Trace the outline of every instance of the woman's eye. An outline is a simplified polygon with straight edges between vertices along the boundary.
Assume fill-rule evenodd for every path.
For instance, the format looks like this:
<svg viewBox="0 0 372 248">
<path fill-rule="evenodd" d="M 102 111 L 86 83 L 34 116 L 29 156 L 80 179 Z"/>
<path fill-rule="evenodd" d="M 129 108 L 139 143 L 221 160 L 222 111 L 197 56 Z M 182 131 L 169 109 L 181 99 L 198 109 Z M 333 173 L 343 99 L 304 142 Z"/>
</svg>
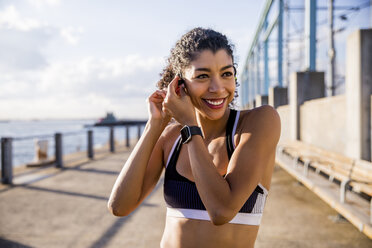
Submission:
<svg viewBox="0 0 372 248">
<path fill-rule="evenodd" d="M 231 72 L 225 72 L 221 75 L 224 77 L 229 77 L 233 75 L 233 73 Z"/>
<path fill-rule="evenodd" d="M 203 74 L 199 75 L 195 78 L 202 79 L 208 78 L 208 75 L 206 74 Z"/>
</svg>

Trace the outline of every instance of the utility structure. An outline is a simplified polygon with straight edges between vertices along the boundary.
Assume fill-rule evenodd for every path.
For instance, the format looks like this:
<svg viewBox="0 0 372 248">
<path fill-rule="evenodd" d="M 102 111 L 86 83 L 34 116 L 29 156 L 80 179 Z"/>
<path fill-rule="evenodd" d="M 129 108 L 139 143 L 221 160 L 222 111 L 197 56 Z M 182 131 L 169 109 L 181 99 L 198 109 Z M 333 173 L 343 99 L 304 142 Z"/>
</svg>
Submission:
<svg viewBox="0 0 372 248">
<path fill-rule="evenodd" d="M 257 95 L 267 96 L 270 85 L 270 78 L 274 76 L 269 65 L 270 64 L 269 51 L 269 41 L 274 35 L 274 30 L 276 34 L 274 38 L 276 45 L 276 74 L 275 76 L 276 86 L 283 87 L 283 32 L 284 0 L 267 0 L 262 14 L 253 40 L 246 59 L 241 78 L 242 86 L 242 106 L 245 107 L 255 105 Z M 305 0 L 305 7 L 305 54 L 306 60 L 304 69 L 310 71 L 315 71 L 316 59 L 316 0 Z M 287 61 L 287 81 L 289 72 L 288 67 L 289 65 Z M 285 6 L 288 12 L 288 1 Z M 286 31 L 288 35 L 288 27 Z M 288 49 L 287 56 L 288 58 Z"/>
<path fill-rule="evenodd" d="M 328 17 L 328 25 L 329 23 L 328 32 L 328 41 L 329 45 L 328 52 L 328 63 L 327 84 L 327 96 L 334 96 L 335 94 L 335 85 L 334 81 L 335 77 L 335 58 L 336 54 L 334 44 L 334 15 L 333 11 L 334 7 L 334 0 L 329 0 Z"/>
<path fill-rule="evenodd" d="M 242 107 L 252 107 L 256 105 L 259 100 L 261 104 L 266 104 L 269 88 L 274 86 L 283 87 L 284 85 L 283 75 L 284 65 L 286 70 L 285 85 L 288 85 L 289 75 L 289 48 L 288 44 L 289 36 L 289 0 L 267 0 L 248 53 L 245 62 L 240 80 L 242 85 L 241 100 Z M 304 28 L 304 34 L 302 38 L 304 39 L 303 58 L 299 58 L 303 61 L 303 68 L 298 69 L 305 71 L 316 71 L 316 25 L 317 0 L 304 0 L 304 8 L 296 8 L 305 11 Z M 284 12 L 287 11 L 286 30 L 286 39 L 284 39 Z M 287 63 L 283 63 L 283 53 L 284 41 L 286 41 L 285 46 L 287 50 L 286 57 Z M 258 96 L 264 96 L 259 99 Z"/>
<path fill-rule="evenodd" d="M 284 5 L 283 0 L 267 0 L 258 25 L 257 30 L 248 53 L 242 73 L 241 77 L 242 87 L 242 106 L 246 106 L 255 102 L 256 95 L 267 95 L 270 86 L 269 59 L 269 39 L 272 37 L 274 29 L 276 29 L 277 49 L 277 81 L 279 86 L 283 86 L 283 70 L 282 66 L 283 54 L 283 23 Z M 277 12 L 274 18 L 269 18 L 269 14 L 274 9 L 273 5 L 276 5 Z"/>
<path fill-rule="evenodd" d="M 266 0 L 263 11 L 260 18 L 240 76 L 241 88 L 241 107 L 250 108 L 264 104 L 268 104 L 268 96 L 270 87 L 274 87 L 278 90 L 289 86 L 290 73 L 299 72 L 315 72 L 324 71 L 326 76 L 325 96 L 336 96 L 336 88 L 340 86 L 345 75 L 345 70 L 340 70 L 336 77 L 336 57 L 335 34 L 345 30 L 347 26 L 339 24 L 335 29 L 335 21 L 337 17 L 343 22 L 348 20 L 347 15 L 358 12 L 360 13 L 362 9 L 369 8 L 370 20 L 365 19 L 361 26 L 372 25 L 372 0 L 359 0 L 348 6 L 335 6 L 335 0 L 320 1 L 316 0 L 293 1 L 289 0 Z M 327 24 L 325 37 L 317 37 L 317 26 Z M 327 42 L 322 44 L 322 38 L 326 38 Z M 335 15 L 336 11 L 344 11 Z M 317 17 L 324 19 L 319 21 Z M 294 1 L 297 6 L 292 5 Z M 335 83 L 337 77 L 339 82 Z M 322 60 L 327 62 L 322 64 Z"/>
</svg>

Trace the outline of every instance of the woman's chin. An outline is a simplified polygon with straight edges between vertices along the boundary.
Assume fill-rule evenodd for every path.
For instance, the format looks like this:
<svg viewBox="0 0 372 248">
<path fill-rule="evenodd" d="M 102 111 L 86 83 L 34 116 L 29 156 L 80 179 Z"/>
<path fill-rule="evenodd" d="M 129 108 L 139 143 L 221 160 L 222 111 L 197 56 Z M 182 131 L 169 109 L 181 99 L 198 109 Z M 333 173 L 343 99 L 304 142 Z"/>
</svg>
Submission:
<svg viewBox="0 0 372 248">
<path fill-rule="evenodd" d="M 207 108 L 203 108 L 201 111 L 199 110 L 200 113 L 203 117 L 213 121 L 218 120 L 224 117 L 226 112 L 228 109 L 227 105 L 226 107 L 222 108 L 214 109 Z"/>
</svg>

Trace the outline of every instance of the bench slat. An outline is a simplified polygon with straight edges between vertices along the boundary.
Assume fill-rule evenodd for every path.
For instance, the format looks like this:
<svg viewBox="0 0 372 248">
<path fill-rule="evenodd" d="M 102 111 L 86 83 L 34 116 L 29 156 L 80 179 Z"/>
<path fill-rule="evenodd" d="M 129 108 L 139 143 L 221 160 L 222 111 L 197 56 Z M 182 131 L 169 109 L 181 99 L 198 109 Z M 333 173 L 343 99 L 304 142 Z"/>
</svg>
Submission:
<svg viewBox="0 0 372 248">
<path fill-rule="evenodd" d="M 283 151 L 292 157 L 297 158 L 303 161 L 310 161 L 310 165 L 320 171 L 328 175 L 332 178 L 335 178 L 340 181 L 351 179 L 357 193 L 362 192 L 372 197 L 372 192 L 369 185 L 372 184 L 372 163 L 362 160 L 354 160 L 343 155 L 325 150 L 321 148 L 299 141 L 291 141 L 280 144 L 283 148 Z"/>
</svg>

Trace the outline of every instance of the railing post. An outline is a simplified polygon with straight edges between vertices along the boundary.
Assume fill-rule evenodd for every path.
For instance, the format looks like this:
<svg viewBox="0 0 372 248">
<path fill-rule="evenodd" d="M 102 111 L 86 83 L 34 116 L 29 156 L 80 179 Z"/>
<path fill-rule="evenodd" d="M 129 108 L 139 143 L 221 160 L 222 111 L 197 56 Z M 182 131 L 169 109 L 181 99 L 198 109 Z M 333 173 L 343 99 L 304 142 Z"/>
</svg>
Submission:
<svg viewBox="0 0 372 248">
<path fill-rule="evenodd" d="M 110 136 L 109 140 L 110 146 L 110 152 L 114 152 L 115 151 L 114 136 L 114 127 L 110 127 Z"/>
<path fill-rule="evenodd" d="M 88 140 L 87 145 L 88 158 L 92 159 L 94 158 L 93 141 L 93 132 L 92 130 L 88 130 L 87 132 L 87 136 Z"/>
<path fill-rule="evenodd" d="M 136 130 L 138 131 L 137 134 L 137 139 L 139 142 L 141 135 L 141 126 L 139 123 L 137 126 L 138 129 Z"/>
<path fill-rule="evenodd" d="M 2 138 L 1 139 L 1 179 L 3 184 L 12 184 L 12 138 L 6 137 Z"/>
<path fill-rule="evenodd" d="M 130 147 L 129 132 L 129 125 L 126 125 L 126 147 Z"/>
<path fill-rule="evenodd" d="M 56 167 L 59 168 L 63 168 L 63 153 L 62 138 L 62 134 L 60 133 L 55 133 L 55 159 Z"/>
</svg>

